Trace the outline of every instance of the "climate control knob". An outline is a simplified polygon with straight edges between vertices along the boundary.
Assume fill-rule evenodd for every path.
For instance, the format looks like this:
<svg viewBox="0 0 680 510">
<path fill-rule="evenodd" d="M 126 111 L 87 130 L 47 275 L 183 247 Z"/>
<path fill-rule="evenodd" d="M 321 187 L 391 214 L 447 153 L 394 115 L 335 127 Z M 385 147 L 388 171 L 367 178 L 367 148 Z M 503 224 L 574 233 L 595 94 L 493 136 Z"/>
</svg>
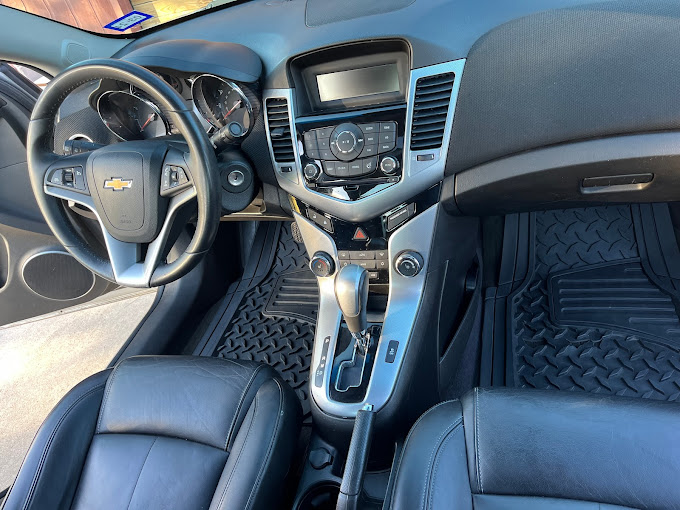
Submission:
<svg viewBox="0 0 680 510">
<path fill-rule="evenodd" d="M 385 174 L 389 175 L 395 173 L 399 167 L 399 163 L 397 159 L 391 156 L 387 156 L 382 159 L 380 164 L 380 168 Z"/>
<path fill-rule="evenodd" d="M 424 259 L 418 252 L 412 251 L 403 251 L 395 258 L 395 269 L 401 276 L 408 277 L 415 277 L 421 270 L 424 263 Z"/>
<path fill-rule="evenodd" d="M 305 178 L 310 181 L 315 181 L 320 177 L 321 171 L 317 165 L 313 163 L 309 163 L 304 167 L 303 171 Z"/>
<path fill-rule="evenodd" d="M 310 262 L 310 270 L 318 277 L 327 277 L 332 275 L 335 271 L 335 264 L 332 257 L 326 252 L 319 251 L 314 254 Z"/>
</svg>

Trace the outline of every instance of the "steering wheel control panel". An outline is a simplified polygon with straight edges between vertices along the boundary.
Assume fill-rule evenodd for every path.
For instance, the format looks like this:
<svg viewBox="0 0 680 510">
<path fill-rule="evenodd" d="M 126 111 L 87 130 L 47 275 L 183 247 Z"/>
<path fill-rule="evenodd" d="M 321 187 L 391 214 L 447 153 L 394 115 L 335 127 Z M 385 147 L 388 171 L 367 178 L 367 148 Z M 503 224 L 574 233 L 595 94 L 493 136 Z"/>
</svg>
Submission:
<svg viewBox="0 0 680 510">
<path fill-rule="evenodd" d="M 334 122 L 310 121 L 297 122 L 298 136 L 302 143 L 301 160 L 305 182 L 308 187 L 321 191 L 325 188 L 343 188 L 349 194 L 362 188 L 371 188 L 377 185 L 389 185 L 397 182 L 401 179 L 405 116 L 403 109 L 398 109 L 355 116 L 347 114 Z"/>
</svg>

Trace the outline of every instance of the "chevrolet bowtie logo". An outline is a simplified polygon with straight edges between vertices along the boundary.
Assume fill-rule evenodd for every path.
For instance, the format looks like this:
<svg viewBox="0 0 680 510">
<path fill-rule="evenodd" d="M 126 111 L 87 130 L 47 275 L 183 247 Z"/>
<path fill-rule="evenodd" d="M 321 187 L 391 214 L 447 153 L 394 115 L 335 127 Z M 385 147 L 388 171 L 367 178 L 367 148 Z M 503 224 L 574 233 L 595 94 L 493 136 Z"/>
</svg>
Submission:
<svg viewBox="0 0 680 510">
<path fill-rule="evenodd" d="M 132 187 L 132 180 L 127 180 L 120 178 L 113 178 L 104 182 L 104 189 L 111 189 L 115 191 L 122 191 L 125 189 Z"/>
</svg>

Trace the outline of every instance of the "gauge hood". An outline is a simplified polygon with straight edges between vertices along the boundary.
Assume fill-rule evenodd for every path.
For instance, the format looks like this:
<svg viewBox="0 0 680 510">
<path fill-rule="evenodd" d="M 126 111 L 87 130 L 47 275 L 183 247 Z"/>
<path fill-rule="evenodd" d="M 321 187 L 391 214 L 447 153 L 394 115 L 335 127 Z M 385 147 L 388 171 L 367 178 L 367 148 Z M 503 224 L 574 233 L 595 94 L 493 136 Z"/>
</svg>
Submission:
<svg viewBox="0 0 680 510">
<path fill-rule="evenodd" d="M 220 42 L 212 42 L 201 40 L 187 40 L 179 39 L 153 43 L 134 50 L 121 58 L 148 68 L 167 69 L 189 73 L 210 73 L 232 80 L 249 83 L 257 81 L 262 73 L 262 63 L 259 56 L 252 50 L 239 44 Z"/>
</svg>

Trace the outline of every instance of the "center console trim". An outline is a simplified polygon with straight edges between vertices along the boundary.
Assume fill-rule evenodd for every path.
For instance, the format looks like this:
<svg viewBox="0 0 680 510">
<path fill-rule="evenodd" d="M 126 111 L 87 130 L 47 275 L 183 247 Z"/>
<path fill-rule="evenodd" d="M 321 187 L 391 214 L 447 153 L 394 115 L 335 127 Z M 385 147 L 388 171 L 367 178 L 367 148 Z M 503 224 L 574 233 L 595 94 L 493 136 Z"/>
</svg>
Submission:
<svg viewBox="0 0 680 510">
<path fill-rule="evenodd" d="M 407 112 L 403 164 L 403 178 L 398 182 L 390 185 L 373 194 L 354 201 L 349 201 L 327 195 L 311 190 L 305 183 L 300 157 L 302 150 L 302 142 L 296 137 L 295 100 L 294 89 L 266 89 L 263 94 L 263 104 L 267 105 L 267 99 L 280 98 L 287 100 L 291 134 L 293 138 L 294 163 L 279 164 L 275 162 L 271 141 L 267 108 L 264 108 L 265 123 L 270 153 L 280 187 L 295 197 L 332 215 L 345 220 L 355 222 L 366 221 L 396 206 L 437 183 L 443 179 L 454 117 L 456 102 L 465 63 L 465 58 L 449 62 L 412 70 L 410 74 L 407 102 Z M 417 79 L 449 72 L 455 73 L 455 77 L 445 127 L 442 148 L 417 151 L 410 150 L 411 129 Z M 435 155 L 431 160 L 417 161 L 417 156 L 426 153 Z M 293 167 L 293 172 L 284 172 L 283 167 Z"/>
<path fill-rule="evenodd" d="M 436 204 L 427 209 L 393 232 L 388 243 L 390 280 L 389 297 L 370 380 L 363 401 L 355 403 L 345 403 L 332 400 L 330 396 L 332 356 L 335 351 L 342 315 L 335 296 L 334 285 L 334 275 L 317 278 L 320 293 L 319 310 L 312 356 L 310 380 L 310 394 L 320 409 L 327 414 L 344 418 L 352 418 L 367 404 L 373 405 L 376 412 L 386 405 L 393 392 L 404 360 L 419 311 L 427 274 L 436 220 L 440 206 Z M 336 245 L 330 235 L 303 216 L 295 212 L 295 217 L 310 257 L 317 251 L 325 251 L 338 261 Z M 397 272 L 393 263 L 398 254 L 406 250 L 414 250 L 423 255 L 423 268 L 415 277 L 404 277 Z M 398 341 L 399 345 L 392 364 L 385 360 L 391 341 Z M 315 371 L 323 367 L 323 385 L 315 385 Z"/>
</svg>

